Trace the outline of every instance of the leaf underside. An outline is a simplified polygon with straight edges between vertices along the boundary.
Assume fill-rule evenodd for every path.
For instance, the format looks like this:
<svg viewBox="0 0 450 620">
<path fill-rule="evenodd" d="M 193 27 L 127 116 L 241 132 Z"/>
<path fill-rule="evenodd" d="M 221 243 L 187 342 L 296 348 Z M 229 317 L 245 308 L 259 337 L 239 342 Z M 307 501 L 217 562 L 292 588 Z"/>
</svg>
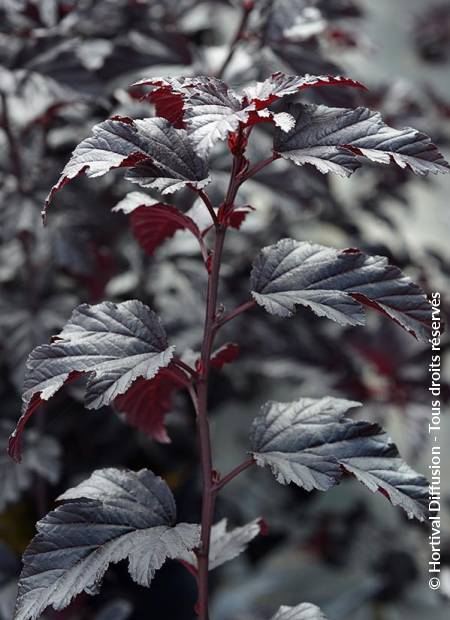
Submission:
<svg viewBox="0 0 450 620">
<path fill-rule="evenodd" d="M 284 317 L 291 316 L 297 305 L 309 307 L 317 316 L 324 316 L 343 325 L 361 325 L 366 321 L 362 305 L 376 309 L 393 320 L 418 339 L 427 342 L 431 331 L 431 306 L 422 290 L 384 257 L 367 255 L 356 249 L 340 250 L 306 242 L 299 242 L 292 239 L 282 239 L 277 244 L 264 248 L 255 261 L 251 275 L 251 288 L 254 299 L 270 313 Z"/>
<path fill-rule="evenodd" d="M 251 449 L 257 465 L 270 467 L 278 482 L 285 485 L 291 482 L 310 491 L 314 489 L 325 491 L 338 484 L 345 472 L 351 473 L 373 491 L 380 490 L 392 503 L 404 509 L 409 517 L 425 520 L 427 513 L 428 484 L 425 478 L 411 469 L 400 457 L 396 447 L 377 424 L 346 418 L 343 414 L 360 403 L 329 397 L 318 399 L 304 398 L 289 403 L 271 402 L 265 404 L 253 424 L 251 434 Z"/>
<path fill-rule="evenodd" d="M 211 527 L 211 537 L 209 557 L 209 570 L 213 570 L 225 563 L 236 558 L 245 551 L 248 545 L 261 531 L 261 519 L 256 519 L 242 526 L 228 530 L 227 523 L 227 519 L 223 519 Z M 191 552 L 180 558 L 198 570 L 198 562 L 196 554 Z"/>
<path fill-rule="evenodd" d="M 97 470 L 89 479 L 62 495 L 59 499 L 68 501 L 45 516 L 37 525 L 37 533 L 23 556 L 23 568 L 19 583 L 15 620 L 35 620 L 50 605 L 58 610 L 66 607 L 75 596 L 84 591 L 93 595 L 100 586 L 102 578 L 109 565 L 127 559 L 129 572 L 133 580 L 140 585 L 148 587 L 155 573 L 168 558 L 176 558 L 187 553 L 199 544 L 199 526 L 183 523 L 174 526 L 176 516 L 174 499 L 168 486 L 147 469 L 135 472 L 112 469 Z"/>
<path fill-rule="evenodd" d="M 137 378 L 152 379 L 161 368 L 168 366 L 173 354 L 173 348 L 168 345 L 165 332 L 157 315 L 141 302 L 133 300 L 117 304 L 105 302 L 92 306 L 84 304 L 77 308 L 59 335 L 52 344 L 39 346 L 29 355 L 24 385 L 22 415 L 10 442 L 10 451 L 16 459 L 20 454 L 20 435 L 27 420 L 41 402 L 49 400 L 70 379 L 84 374 L 88 375 L 85 402 L 87 409 L 96 409 L 111 404 L 119 396 L 125 393 Z"/>
<path fill-rule="evenodd" d="M 160 244 L 173 236 L 177 230 L 188 230 L 197 238 L 201 238 L 201 233 L 196 223 L 188 216 L 172 205 L 159 202 L 139 192 L 131 192 L 114 207 L 113 211 L 121 211 L 130 216 L 131 228 L 134 236 L 146 253 L 152 255 Z"/>
</svg>

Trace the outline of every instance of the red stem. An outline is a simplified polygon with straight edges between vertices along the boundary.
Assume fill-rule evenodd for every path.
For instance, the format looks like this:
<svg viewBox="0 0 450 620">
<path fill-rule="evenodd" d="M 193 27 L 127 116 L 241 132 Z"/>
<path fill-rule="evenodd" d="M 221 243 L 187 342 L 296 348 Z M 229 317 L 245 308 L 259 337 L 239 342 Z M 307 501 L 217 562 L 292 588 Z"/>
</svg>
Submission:
<svg viewBox="0 0 450 620">
<path fill-rule="evenodd" d="M 252 177 L 265 167 L 270 164 L 274 161 L 280 158 L 280 155 L 273 153 L 271 157 L 261 161 L 256 164 L 251 168 L 241 177 L 240 182 L 241 183 Z"/>
<path fill-rule="evenodd" d="M 214 337 L 214 327 L 217 304 L 217 299 L 221 259 L 225 233 L 225 228 L 217 227 L 213 253 L 211 272 L 209 277 L 205 323 L 201 358 L 202 362 L 202 371 L 198 383 L 197 393 L 198 401 L 198 425 L 203 481 L 203 496 L 201 526 L 201 544 L 198 553 L 198 578 L 199 596 L 198 607 L 200 620 L 209 620 L 208 601 L 208 583 L 210 538 L 214 509 L 215 497 L 212 491 L 213 487 L 213 469 L 208 414 L 208 384 L 211 354 Z"/>
<path fill-rule="evenodd" d="M 197 384 L 197 392 L 191 391 L 191 395 L 196 409 L 200 448 L 201 465 L 203 477 L 203 494 L 201 524 L 201 543 L 197 554 L 198 558 L 198 587 L 199 591 L 198 610 L 200 620 L 209 620 L 209 585 L 208 581 L 209 565 L 209 550 L 216 495 L 214 488 L 214 475 L 208 415 L 208 386 L 211 355 L 216 329 L 217 301 L 221 261 L 226 231 L 226 227 L 216 221 L 215 226 L 215 236 L 211 268 L 208 281 L 208 286 L 203 340 L 201 354 L 201 369 Z M 234 156 L 230 180 L 224 203 L 227 207 L 231 207 L 234 203 L 240 184 L 238 176 L 244 161 L 243 153 Z"/>
<path fill-rule="evenodd" d="M 253 458 L 250 458 L 245 461 L 239 465 L 222 478 L 215 484 L 213 488 L 213 492 L 216 493 L 241 473 L 248 468 L 252 466 L 255 462 Z"/>
<path fill-rule="evenodd" d="M 210 214 L 214 224 L 216 227 L 219 223 L 214 208 L 208 195 L 205 191 L 200 189 L 200 190 L 196 189 L 191 186 L 190 186 L 198 195 L 202 200 L 207 208 Z"/>
<path fill-rule="evenodd" d="M 242 304 L 229 313 L 222 317 L 216 324 L 217 329 L 221 327 L 225 324 L 249 309 L 253 308 L 256 304 L 255 300 L 252 299 Z"/>
</svg>

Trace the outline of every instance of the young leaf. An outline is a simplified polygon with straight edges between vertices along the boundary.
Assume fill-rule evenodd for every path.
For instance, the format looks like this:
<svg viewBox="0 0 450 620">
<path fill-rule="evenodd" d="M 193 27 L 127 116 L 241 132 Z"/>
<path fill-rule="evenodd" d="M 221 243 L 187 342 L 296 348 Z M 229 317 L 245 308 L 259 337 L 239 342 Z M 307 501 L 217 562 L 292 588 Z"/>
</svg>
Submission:
<svg viewBox="0 0 450 620">
<path fill-rule="evenodd" d="M 280 484 L 293 483 L 308 490 L 316 489 L 326 491 L 340 482 L 344 471 L 352 473 L 372 491 L 380 490 L 394 505 L 398 505 L 405 510 L 409 518 L 415 517 L 422 521 L 426 518 L 427 510 L 428 484 L 425 478 L 415 472 L 400 458 L 396 447 L 378 425 L 363 421 L 354 421 L 344 417 L 345 412 L 360 403 L 329 397 L 318 399 L 304 398 L 289 403 L 271 402 L 265 404 L 252 426 L 251 443 L 253 457 L 259 466 L 269 466 Z"/>
<path fill-rule="evenodd" d="M 348 177 L 362 164 L 358 156 L 367 158 L 374 162 L 388 164 L 393 161 L 402 168 L 407 168 L 420 175 L 431 173 L 447 173 L 450 167 L 428 136 L 412 128 L 394 129 L 384 123 L 379 113 L 363 107 L 354 109 L 332 108 L 310 104 L 294 104 L 288 107 L 288 113 L 295 118 L 295 125 L 289 132 L 277 131 L 274 140 L 274 151 L 286 159 L 292 160 L 296 165 L 312 164 L 322 173 L 334 172 L 340 176 Z"/>
<path fill-rule="evenodd" d="M 55 193 L 69 181 L 81 174 L 93 177 L 104 175 L 112 169 L 123 167 L 131 168 L 126 178 L 145 187 L 154 188 L 166 194 L 176 191 L 187 185 L 202 189 L 209 181 L 206 162 L 195 154 L 191 140 L 185 130 L 174 128 L 165 118 L 149 118 L 134 121 L 126 117 L 116 117 L 103 122 L 93 127 L 93 136 L 86 139 L 77 146 L 65 167 L 58 181 L 53 187 L 46 200 L 46 209 Z"/>
<path fill-rule="evenodd" d="M 157 113 L 176 125 L 186 127 L 195 146 L 196 152 L 206 157 L 212 148 L 218 141 L 226 139 L 228 134 L 237 130 L 241 122 L 243 127 L 270 119 L 285 132 L 291 128 L 293 120 L 287 113 L 276 114 L 265 109 L 276 100 L 312 86 L 341 85 L 364 88 L 359 82 L 338 76 L 289 76 L 278 71 L 265 81 L 251 86 L 239 93 L 230 88 L 223 81 L 213 77 L 201 76 L 193 78 L 150 78 L 139 81 L 134 86 L 150 85 L 156 88 L 148 97 L 156 106 Z"/>
<path fill-rule="evenodd" d="M 59 499 L 69 501 L 45 516 L 37 525 L 37 533 L 23 556 L 23 569 L 20 577 L 15 615 L 15 620 L 35 620 L 49 605 L 58 610 L 66 607 L 75 596 L 83 591 L 92 594 L 96 592 L 109 565 L 127 559 L 130 576 L 136 583 L 148 587 L 155 573 L 163 564 L 167 558 L 176 558 L 199 545 L 199 529 L 197 525 L 182 523 L 175 526 L 176 514 L 174 499 L 167 485 L 147 469 L 136 472 L 111 469 L 97 470 L 90 478 L 62 495 Z"/>
<path fill-rule="evenodd" d="M 212 526 L 209 559 L 209 569 L 212 570 L 225 563 L 237 557 L 246 550 L 248 545 L 261 531 L 261 519 L 256 519 L 241 527 L 238 527 L 231 530 L 227 530 L 227 519 L 225 518 Z M 197 569 L 198 565 L 197 556 L 191 552 L 180 558 L 192 566 Z"/>
<path fill-rule="evenodd" d="M 364 325 L 364 314 L 361 304 L 374 308 L 389 317 L 420 340 L 427 342 L 430 334 L 431 324 L 431 306 L 422 290 L 384 257 L 367 255 L 356 249 L 339 250 L 305 242 L 299 242 L 292 239 L 283 239 L 276 244 L 263 249 L 255 261 L 251 275 L 251 288 L 254 299 L 270 313 L 285 317 L 291 316 L 297 304 L 308 307 L 319 316 L 325 316 L 343 325 Z"/>
<path fill-rule="evenodd" d="M 327 620 L 320 608 L 310 603 L 303 603 L 293 607 L 281 606 L 277 613 L 273 616 L 271 620 Z"/>
<path fill-rule="evenodd" d="M 174 235 L 177 230 L 189 230 L 196 238 L 201 239 L 201 233 L 196 223 L 188 216 L 172 205 L 161 203 L 140 192 L 131 192 L 112 209 L 116 212 L 121 211 L 129 215 L 133 234 L 143 248 L 151 256 L 160 244 Z"/>
<path fill-rule="evenodd" d="M 167 433 L 164 422 L 166 414 L 171 410 L 173 393 L 186 385 L 186 375 L 174 365 L 170 364 L 168 369 L 162 368 L 152 380 L 141 379 L 136 380 L 125 394 L 118 396 L 114 401 L 114 407 L 120 412 L 125 414 L 127 422 L 132 426 L 137 428 L 148 436 L 162 443 L 169 443 L 170 439 Z"/>
<path fill-rule="evenodd" d="M 239 353 L 239 346 L 235 343 L 230 343 L 225 344 L 214 352 L 211 357 L 210 362 L 211 366 L 217 369 L 221 369 L 225 364 L 232 363 L 237 357 Z"/>
<path fill-rule="evenodd" d="M 168 365 L 173 355 L 173 347 L 169 347 L 164 329 L 157 315 L 139 301 L 133 300 L 117 304 L 105 302 L 92 306 L 84 304 L 76 309 L 62 331 L 52 344 L 38 346 L 28 358 L 24 387 L 22 415 L 10 442 L 10 453 L 17 459 L 20 454 L 20 436 L 27 420 L 41 402 L 48 400 L 69 380 L 75 375 L 88 374 L 89 378 L 86 391 L 85 402 L 87 408 L 96 409 L 112 403 L 117 396 L 125 393 L 137 378 L 152 379 L 160 369 Z"/>
<path fill-rule="evenodd" d="M 258 110 L 265 108 L 276 100 L 295 94 L 300 91 L 311 87 L 332 86 L 348 86 L 367 90 L 365 86 L 359 82 L 346 77 L 338 76 L 316 76 L 312 75 L 296 76 L 291 76 L 281 72 L 276 72 L 262 82 L 259 82 L 244 89 L 243 92 L 247 100 L 253 102 Z"/>
</svg>

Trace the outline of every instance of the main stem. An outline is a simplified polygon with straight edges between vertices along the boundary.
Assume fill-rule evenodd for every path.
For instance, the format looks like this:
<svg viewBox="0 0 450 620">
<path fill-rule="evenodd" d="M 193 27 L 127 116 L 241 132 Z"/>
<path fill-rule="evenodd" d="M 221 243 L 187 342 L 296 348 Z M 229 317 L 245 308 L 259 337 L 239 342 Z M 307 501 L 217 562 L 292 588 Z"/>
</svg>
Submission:
<svg viewBox="0 0 450 620">
<path fill-rule="evenodd" d="M 208 416 L 208 388 L 210 364 L 210 360 L 214 338 L 220 266 L 225 235 L 225 229 L 218 225 L 216 230 L 211 269 L 208 284 L 204 334 L 201 356 L 202 364 L 197 390 L 198 400 L 198 423 L 203 481 L 203 498 L 201 524 L 201 543 L 198 555 L 198 580 L 199 594 L 198 607 L 200 620 L 209 620 L 208 585 L 210 539 L 215 500 L 211 446 Z"/>
<path fill-rule="evenodd" d="M 221 224 L 216 218 L 214 222 L 215 236 L 210 273 L 208 280 L 208 284 L 204 331 L 201 355 L 201 366 L 197 386 L 196 404 L 203 482 L 203 494 L 201 524 L 201 541 L 198 553 L 198 585 L 199 593 L 198 606 L 199 620 L 209 620 L 209 585 L 208 581 L 210 540 L 217 490 L 215 486 L 208 415 L 208 387 L 211 355 L 215 334 L 218 328 L 217 319 L 217 304 L 220 269 L 226 230 L 226 226 Z M 234 155 L 230 180 L 223 207 L 229 208 L 233 205 L 240 185 L 239 176 L 244 160 L 243 150 Z M 244 136 L 240 127 L 238 136 L 240 144 Z"/>
</svg>

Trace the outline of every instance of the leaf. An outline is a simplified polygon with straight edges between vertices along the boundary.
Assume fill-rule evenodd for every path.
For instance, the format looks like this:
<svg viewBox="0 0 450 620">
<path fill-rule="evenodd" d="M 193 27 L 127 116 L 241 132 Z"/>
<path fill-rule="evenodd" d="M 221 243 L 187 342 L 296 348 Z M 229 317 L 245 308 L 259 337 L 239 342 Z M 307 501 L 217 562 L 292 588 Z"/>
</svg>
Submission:
<svg viewBox="0 0 450 620">
<path fill-rule="evenodd" d="M 277 613 L 273 616 L 271 620 L 327 620 L 320 608 L 310 603 L 302 603 L 294 607 L 281 606 Z"/>
<path fill-rule="evenodd" d="M 150 100 L 156 103 L 157 113 L 162 115 L 178 125 L 183 124 L 187 129 L 198 153 L 204 155 L 208 155 L 213 146 L 220 140 L 226 139 L 228 133 L 236 131 L 240 122 L 246 123 L 251 108 L 243 104 L 241 96 L 226 85 L 223 81 L 212 77 L 200 76 L 195 78 L 152 78 L 139 81 L 134 86 L 148 85 L 155 86 L 156 90 L 150 94 Z"/>
<path fill-rule="evenodd" d="M 385 257 L 367 255 L 356 249 L 339 250 L 307 242 L 299 242 L 292 239 L 283 239 L 276 244 L 263 249 L 254 263 L 251 275 L 251 288 L 254 299 L 270 313 L 285 317 L 291 316 L 297 304 L 306 306 L 319 316 L 325 316 L 343 325 L 362 325 L 365 321 L 362 305 L 367 305 L 379 311 L 393 320 L 420 340 L 427 342 L 431 328 L 431 306 L 422 290 L 396 266 L 389 264 Z"/>
<path fill-rule="evenodd" d="M 332 86 L 348 86 L 368 90 L 365 86 L 359 82 L 346 77 L 325 75 L 319 76 L 310 75 L 298 76 L 291 76 L 281 72 L 276 72 L 262 82 L 258 82 L 251 86 L 244 89 L 243 92 L 247 100 L 253 102 L 258 110 L 266 107 L 275 101 L 288 96 L 296 94 L 300 91 L 311 87 Z"/>
<path fill-rule="evenodd" d="M 261 533 L 261 519 L 256 519 L 241 527 L 237 527 L 230 530 L 227 529 L 227 519 L 225 518 L 212 526 L 209 559 L 209 570 L 213 570 L 223 564 L 234 559 L 244 552 L 251 541 Z M 184 555 L 180 558 L 198 570 L 198 563 L 196 554 L 191 552 Z"/>
<path fill-rule="evenodd" d="M 352 109 L 327 107 L 322 105 L 304 104 L 293 104 L 286 110 L 295 118 L 295 125 L 289 132 L 277 131 L 274 140 L 274 151 L 286 159 L 290 159 L 297 165 L 312 164 L 322 173 L 334 172 L 340 176 L 348 177 L 362 164 L 358 156 L 367 158 L 374 162 L 387 164 L 394 162 L 402 168 L 407 168 L 417 174 L 422 175 L 429 173 L 447 173 L 450 167 L 428 136 L 412 128 L 394 129 L 384 123 L 379 113 L 363 107 Z"/>
<path fill-rule="evenodd" d="M 253 207 L 247 205 L 247 206 L 239 208 L 234 210 L 226 217 L 225 222 L 227 224 L 233 228 L 239 230 L 246 219 L 248 214 L 255 210 Z"/>
<path fill-rule="evenodd" d="M 59 335 L 52 344 L 39 346 L 29 355 L 24 385 L 22 415 L 10 442 L 10 454 L 16 458 L 20 457 L 20 436 L 26 422 L 42 401 L 48 401 L 69 380 L 83 374 L 89 375 L 85 398 L 85 404 L 88 409 L 97 409 L 113 402 L 116 397 L 126 392 L 135 380 L 141 377 L 148 379 L 154 378 L 159 369 L 168 365 L 173 355 L 173 347 L 168 346 L 165 332 L 157 315 L 139 301 L 132 300 L 117 304 L 105 302 L 92 306 L 83 303 L 74 312 Z"/>
<path fill-rule="evenodd" d="M 66 607 L 75 596 L 84 591 L 92 595 L 98 588 L 109 565 L 128 558 L 128 570 L 133 580 L 140 585 L 149 587 L 155 573 L 168 558 L 174 558 L 195 548 L 199 543 L 199 526 L 183 523 L 175 525 L 176 513 L 173 496 L 166 483 L 148 470 L 134 472 L 109 468 L 94 472 L 90 478 L 63 494 L 59 499 L 68 501 L 45 516 L 37 525 L 37 533 L 23 556 L 23 568 L 20 578 L 15 616 L 15 620 L 35 620 L 50 605 L 57 610 Z"/>
<path fill-rule="evenodd" d="M 0 424 L 0 512 L 3 512 L 7 505 L 17 501 L 20 497 L 22 492 L 28 490 L 33 483 L 35 473 L 54 485 L 59 481 L 61 466 L 60 460 L 61 452 L 59 443 L 52 437 L 39 435 L 33 428 L 25 436 L 26 453 L 23 462 L 19 465 L 10 459 L 6 451 L 10 429 L 10 424 L 4 419 Z"/>
<path fill-rule="evenodd" d="M 269 402 L 263 405 L 260 414 L 252 424 L 251 445 L 253 457 L 259 466 L 269 466 L 280 484 L 293 483 L 310 491 L 315 488 L 324 492 L 339 483 L 344 471 L 352 473 L 372 491 L 380 490 L 394 505 L 398 505 L 405 510 L 409 518 L 425 519 L 427 514 L 428 483 L 424 477 L 414 471 L 400 458 L 396 447 L 377 424 L 345 418 L 343 414 L 360 403 L 329 397 L 319 399 L 303 398 L 289 403 Z"/>
<path fill-rule="evenodd" d="M 210 363 L 213 368 L 220 369 L 226 364 L 231 363 L 236 359 L 239 353 L 239 346 L 235 343 L 225 343 L 222 347 L 213 352 L 210 361 Z"/>
<path fill-rule="evenodd" d="M 360 83 L 347 78 L 327 76 L 289 76 L 279 71 L 263 82 L 255 84 L 239 93 L 217 78 L 204 76 L 183 78 L 148 78 L 134 84 L 133 86 L 149 85 L 155 88 L 148 97 L 156 106 L 157 114 L 161 115 L 177 126 L 184 126 L 188 131 L 197 153 L 206 157 L 218 141 L 226 139 L 229 134 L 236 131 L 241 123 L 243 127 L 269 120 L 286 130 L 292 126 L 290 116 L 285 113 L 277 114 L 264 109 L 276 100 L 312 86 L 339 85 L 362 87 Z"/>
<path fill-rule="evenodd" d="M 137 428 L 149 437 L 163 443 L 170 443 L 170 439 L 167 433 L 164 422 L 166 414 L 171 410 L 173 393 L 186 385 L 186 375 L 173 364 L 169 364 L 169 369 L 162 368 L 152 380 L 141 379 L 136 380 L 125 394 L 118 396 L 114 401 L 114 407 L 120 412 L 125 414 L 127 422 L 132 426 Z"/>
<path fill-rule="evenodd" d="M 201 233 L 196 223 L 188 216 L 172 205 L 161 203 L 139 192 L 131 192 L 112 209 L 116 212 L 121 211 L 129 215 L 133 234 L 147 254 L 152 255 L 160 244 L 174 235 L 177 230 L 189 230 L 196 238 L 201 239 Z"/>
<path fill-rule="evenodd" d="M 209 181 L 206 162 L 195 154 L 190 138 L 185 130 L 173 128 L 165 118 L 149 118 L 135 121 L 126 117 L 116 117 L 103 122 L 93 127 L 93 136 L 86 139 L 77 146 L 65 167 L 58 181 L 53 187 L 46 200 L 45 210 L 47 209 L 55 193 L 69 181 L 82 173 L 90 177 L 102 176 L 112 169 L 123 167 L 131 168 L 126 178 L 145 187 L 154 188 L 166 194 L 176 191 L 187 185 L 202 189 Z"/>
</svg>

